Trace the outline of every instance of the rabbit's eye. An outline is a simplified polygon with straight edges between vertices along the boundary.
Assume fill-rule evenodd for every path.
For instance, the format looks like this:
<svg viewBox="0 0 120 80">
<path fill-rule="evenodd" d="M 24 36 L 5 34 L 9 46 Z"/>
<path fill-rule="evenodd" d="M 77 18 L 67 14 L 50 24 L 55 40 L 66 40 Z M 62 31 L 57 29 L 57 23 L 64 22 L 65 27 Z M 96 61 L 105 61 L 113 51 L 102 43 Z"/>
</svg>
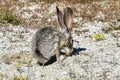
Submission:
<svg viewBox="0 0 120 80">
<path fill-rule="evenodd" d="M 75 40 L 72 40 L 72 44 L 73 42 Z"/>
</svg>

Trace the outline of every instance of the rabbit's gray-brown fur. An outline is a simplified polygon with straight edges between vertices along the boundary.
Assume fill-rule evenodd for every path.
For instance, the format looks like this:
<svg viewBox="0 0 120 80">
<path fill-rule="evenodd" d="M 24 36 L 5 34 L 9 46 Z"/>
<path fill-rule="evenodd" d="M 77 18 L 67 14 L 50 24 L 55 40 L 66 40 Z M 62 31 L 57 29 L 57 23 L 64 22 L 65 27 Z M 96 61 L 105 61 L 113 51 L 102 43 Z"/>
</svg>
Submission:
<svg viewBox="0 0 120 80">
<path fill-rule="evenodd" d="M 66 7 L 64 11 L 64 16 L 61 12 L 58 7 L 56 7 L 56 11 L 59 25 L 61 29 L 60 31 L 59 31 L 52 27 L 45 27 L 37 31 L 33 37 L 32 48 L 33 53 L 35 58 L 37 58 L 38 62 L 41 62 L 39 63 L 44 64 L 49 61 L 49 60 L 52 56 L 56 55 L 57 61 L 60 62 L 60 54 L 61 52 L 64 53 L 65 56 L 69 56 L 72 51 L 73 44 L 72 39 L 71 33 L 72 25 L 72 18 L 73 12 L 71 8 L 67 7 Z"/>
</svg>

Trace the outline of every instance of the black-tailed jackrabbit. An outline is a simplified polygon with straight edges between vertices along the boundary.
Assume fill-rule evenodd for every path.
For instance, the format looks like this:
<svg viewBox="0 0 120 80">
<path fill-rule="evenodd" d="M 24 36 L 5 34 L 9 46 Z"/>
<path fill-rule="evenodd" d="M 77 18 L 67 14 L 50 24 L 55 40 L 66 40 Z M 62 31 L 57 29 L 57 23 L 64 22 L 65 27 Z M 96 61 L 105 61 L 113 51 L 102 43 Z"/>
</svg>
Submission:
<svg viewBox="0 0 120 80">
<path fill-rule="evenodd" d="M 61 30 L 59 31 L 55 29 L 52 27 L 45 27 L 41 29 L 36 32 L 33 38 L 32 46 L 32 50 L 35 58 L 37 58 L 38 62 L 42 64 L 44 64 L 49 61 L 51 57 L 55 55 L 58 63 L 59 61 L 60 63 L 60 54 L 63 53 L 64 53 L 65 57 L 69 56 L 73 49 L 73 42 L 71 34 L 72 26 L 72 22 L 73 12 L 71 8 L 70 7 L 66 7 L 64 11 L 64 14 L 62 14 L 62 12 L 58 9 L 60 8 L 56 7 L 56 11 L 59 25 Z"/>
</svg>

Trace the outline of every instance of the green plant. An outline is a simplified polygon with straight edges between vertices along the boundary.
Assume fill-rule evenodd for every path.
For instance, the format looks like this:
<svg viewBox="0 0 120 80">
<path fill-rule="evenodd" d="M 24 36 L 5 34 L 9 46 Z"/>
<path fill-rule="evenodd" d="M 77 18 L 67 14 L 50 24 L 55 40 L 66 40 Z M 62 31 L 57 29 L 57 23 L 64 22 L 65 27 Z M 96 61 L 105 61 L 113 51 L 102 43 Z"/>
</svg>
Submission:
<svg viewBox="0 0 120 80">
<path fill-rule="evenodd" d="M 1 21 L 1 22 L 6 21 L 9 23 L 13 24 L 14 25 L 18 25 L 23 23 L 23 22 L 20 18 L 16 18 L 18 17 L 13 15 L 14 14 L 8 13 L 6 13 L 2 16 Z"/>
<path fill-rule="evenodd" d="M 73 27 L 77 27 L 75 28 L 79 27 L 79 23 L 77 22 L 73 22 Z"/>
<path fill-rule="evenodd" d="M 13 80 L 24 80 L 22 76 L 20 75 L 21 76 L 15 75 L 13 76 Z"/>
<path fill-rule="evenodd" d="M 107 33 L 114 30 L 120 30 L 120 26 L 116 27 L 103 27 L 101 30 L 105 32 L 106 33 Z"/>
<path fill-rule="evenodd" d="M 100 33 L 96 33 L 91 36 L 96 40 L 100 40 L 104 39 L 104 35 Z"/>
<path fill-rule="evenodd" d="M 6 9 L 2 8 L 0 8 L 0 23 L 6 22 L 5 21 L 14 25 L 18 25 L 23 23 L 24 21 L 19 17 L 13 14 L 13 11 L 10 11 Z"/>
<path fill-rule="evenodd" d="M 69 76 L 67 79 L 68 80 L 72 80 Z"/>
</svg>

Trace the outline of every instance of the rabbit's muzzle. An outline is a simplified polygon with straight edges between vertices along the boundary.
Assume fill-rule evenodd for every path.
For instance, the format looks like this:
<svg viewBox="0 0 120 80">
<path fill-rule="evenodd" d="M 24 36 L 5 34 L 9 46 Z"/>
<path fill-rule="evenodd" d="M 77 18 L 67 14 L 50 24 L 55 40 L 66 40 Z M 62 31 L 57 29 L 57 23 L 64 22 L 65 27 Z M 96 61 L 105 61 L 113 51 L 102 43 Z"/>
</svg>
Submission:
<svg viewBox="0 0 120 80">
<path fill-rule="evenodd" d="M 63 47 L 60 51 L 63 53 L 64 53 L 65 56 L 68 56 L 72 53 L 73 49 L 74 48 L 71 49 L 67 47 Z"/>
</svg>

